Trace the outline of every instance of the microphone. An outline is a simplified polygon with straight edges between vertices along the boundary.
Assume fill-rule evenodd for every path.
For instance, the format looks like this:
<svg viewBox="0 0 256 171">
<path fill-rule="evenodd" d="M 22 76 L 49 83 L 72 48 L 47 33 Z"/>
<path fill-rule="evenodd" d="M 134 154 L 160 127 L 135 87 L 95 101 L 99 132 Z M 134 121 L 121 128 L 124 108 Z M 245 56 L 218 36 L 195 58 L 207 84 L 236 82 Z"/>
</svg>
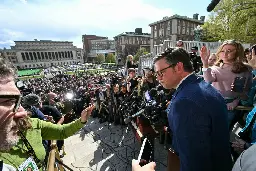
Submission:
<svg viewBox="0 0 256 171">
<path fill-rule="evenodd" d="M 152 98 L 156 98 L 158 93 L 156 88 L 152 88 L 149 92 L 149 94 Z"/>
<path fill-rule="evenodd" d="M 129 117 L 124 119 L 124 121 L 127 125 L 131 120 L 131 119 L 142 114 L 145 110 L 146 109 L 141 109 L 140 111 L 131 116 L 129 116 Z"/>
<path fill-rule="evenodd" d="M 210 4 L 209 4 L 207 8 L 207 12 L 211 12 L 217 5 L 220 1 L 221 0 L 212 0 Z"/>
</svg>

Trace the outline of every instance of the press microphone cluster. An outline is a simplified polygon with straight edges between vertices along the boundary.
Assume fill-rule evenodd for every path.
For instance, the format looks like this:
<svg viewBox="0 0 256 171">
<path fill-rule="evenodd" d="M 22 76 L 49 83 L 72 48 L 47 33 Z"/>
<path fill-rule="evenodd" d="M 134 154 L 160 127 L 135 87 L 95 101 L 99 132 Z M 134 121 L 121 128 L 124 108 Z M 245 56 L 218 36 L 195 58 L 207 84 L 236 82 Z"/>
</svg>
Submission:
<svg viewBox="0 0 256 171">
<path fill-rule="evenodd" d="M 212 0 L 210 4 L 209 4 L 207 8 L 207 12 L 211 12 L 217 5 L 220 1 L 221 0 Z"/>
<path fill-rule="evenodd" d="M 140 111 L 132 115 L 127 118 L 124 119 L 124 121 L 127 125 L 130 121 L 131 123 L 131 119 L 136 117 L 142 114 L 145 110 L 146 109 L 141 109 Z"/>
</svg>

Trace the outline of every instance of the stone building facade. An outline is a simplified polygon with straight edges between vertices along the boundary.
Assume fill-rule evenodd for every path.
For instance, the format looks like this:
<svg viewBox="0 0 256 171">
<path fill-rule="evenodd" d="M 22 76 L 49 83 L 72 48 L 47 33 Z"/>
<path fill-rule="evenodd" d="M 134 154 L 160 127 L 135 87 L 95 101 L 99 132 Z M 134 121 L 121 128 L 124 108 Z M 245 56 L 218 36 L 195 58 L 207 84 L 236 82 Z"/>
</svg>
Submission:
<svg viewBox="0 0 256 171">
<path fill-rule="evenodd" d="M 73 45 L 73 42 L 63 41 L 41 40 L 36 40 L 32 41 L 15 41 L 15 46 L 11 46 L 11 49 L 4 49 L 3 51 L 3 55 L 7 58 L 17 67 L 23 69 L 34 68 L 49 67 L 53 65 L 66 65 L 79 63 L 83 63 L 83 52 L 81 48 L 77 48 L 77 47 Z"/>
</svg>

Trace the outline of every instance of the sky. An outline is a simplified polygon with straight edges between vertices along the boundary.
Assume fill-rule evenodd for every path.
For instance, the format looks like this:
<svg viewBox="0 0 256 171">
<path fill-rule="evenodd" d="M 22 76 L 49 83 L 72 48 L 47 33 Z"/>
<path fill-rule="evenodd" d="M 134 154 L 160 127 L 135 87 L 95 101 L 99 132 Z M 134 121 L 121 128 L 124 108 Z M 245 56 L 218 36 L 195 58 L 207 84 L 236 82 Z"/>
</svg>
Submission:
<svg viewBox="0 0 256 171">
<path fill-rule="evenodd" d="M 149 24 L 159 20 L 166 16 L 171 16 L 175 14 L 192 17 L 194 13 L 198 13 L 199 17 L 203 15 L 207 17 L 210 14 L 205 10 L 211 0 L 127 0 L 0 0 L 0 48 L 9 48 L 14 45 L 14 41 L 31 41 L 35 39 L 42 40 L 69 41 L 73 41 L 75 46 L 82 48 L 82 34 L 92 34 L 100 36 L 106 36 L 110 39 L 123 32 L 133 32 L 137 28 L 142 28 L 143 32 L 150 33 L 150 29 Z"/>
</svg>

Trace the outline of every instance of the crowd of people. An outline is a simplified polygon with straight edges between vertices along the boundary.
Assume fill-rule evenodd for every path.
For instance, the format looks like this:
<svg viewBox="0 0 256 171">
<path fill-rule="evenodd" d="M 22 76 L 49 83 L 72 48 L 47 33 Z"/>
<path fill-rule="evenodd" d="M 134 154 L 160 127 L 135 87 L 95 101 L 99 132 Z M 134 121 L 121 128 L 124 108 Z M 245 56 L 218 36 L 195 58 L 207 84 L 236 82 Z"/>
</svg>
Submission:
<svg viewBox="0 0 256 171">
<path fill-rule="evenodd" d="M 229 40 L 224 42 L 219 48 L 217 52 L 213 54 L 204 46 L 200 50 L 200 56 L 202 64 L 201 71 L 196 73 L 192 63 L 190 54 L 182 48 L 182 41 L 179 41 L 179 47 L 166 49 L 163 53 L 154 58 L 154 67 L 143 69 L 143 76 L 137 75 L 132 55 L 128 55 L 127 69 L 125 74 L 120 75 L 109 73 L 105 75 L 89 74 L 70 75 L 62 74 L 57 74 L 52 78 L 38 78 L 22 81 L 15 78 L 15 70 L 9 62 L 2 58 L 0 60 L 0 127 L 0 160 L 2 160 L 2 168 L 9 168 L 9 170 L 24 169 L 31 167 L 45 170 L 47 166 L 47 161 L 51 140 L 57 140 L 59 151 L 63 147 L 64 139 L 71 136 L 85 125 L 90 115 L 100 118 L 100 122 L 114 122 L 118 124 L 123 124 L 124 117 L 119 113 L 119 107 L 125 99 L 129 97 L 139 87 L 138 93 L 145 92 L 157 87 L 162 87 L 171 100 L 166 110 L 168 119 L 168 131 L 172 139 L 172 147 L 180 162 L 178 163 L 181 171 L 218 171 L 241 170 L 245 167 L 255 169 L 247 160 L 251 162 L 253 156 L 251 153 L 255 147 L 253 145 L 256 139 L 254 98 L 256 92 L 253 72 L 256 67 L 256 56 L 254 48 L 245 50 L 239 42 Z M 139 161 L 132 160 L 132 166 L 134 171 L 154 170 L 156 164 L 152 162 L 142 167 Z M 239 139 L 231 140 L 230 135 L 237 122 L 242 128 Z M 248 110 L 240 110 L 239 106 L 246 106 Z"/>
</svg>

